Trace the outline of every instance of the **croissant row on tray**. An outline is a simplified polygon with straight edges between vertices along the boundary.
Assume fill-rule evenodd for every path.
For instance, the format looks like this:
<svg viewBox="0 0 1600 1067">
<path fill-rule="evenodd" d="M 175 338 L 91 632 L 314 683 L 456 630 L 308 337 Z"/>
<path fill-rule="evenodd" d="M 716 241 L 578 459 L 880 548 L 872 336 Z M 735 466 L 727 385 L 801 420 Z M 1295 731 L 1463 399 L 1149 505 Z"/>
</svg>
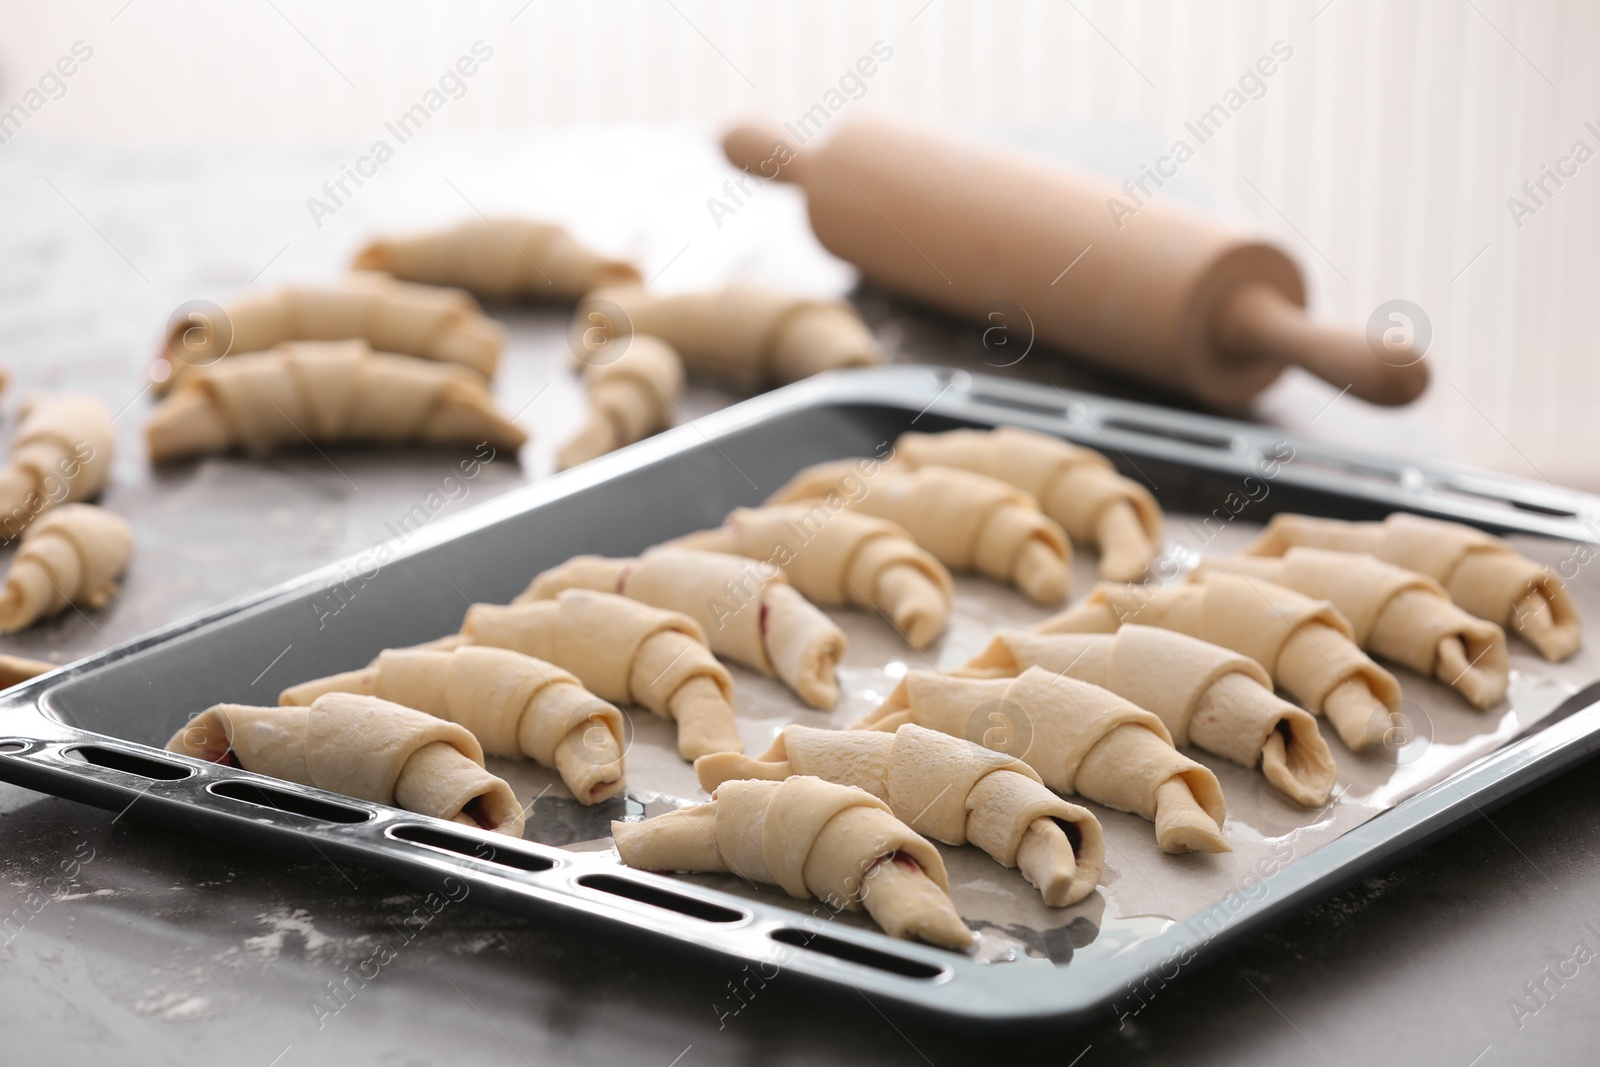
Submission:
<svg viewBox="0 0 1600 1067">
<path fill-rule="evenodd" d="M 1351 622 L 1353 638 L 1362 649 L 1450 685 L 1475 707 L 1489 707 L 1503 698 L 1510 680 L 1504 631 L 1495 623 L 1472 616 L 1454 604 L 1434 579 L 1365 555 L 1296 547 L 1280 558 L 1207 558 L 1196 572 L 1220 571 L 1257 577 L 1331 603 Z"/>
<path fill-rule="evenodd" d="M 1504 540 L 1462 524 L 1397 512 L 1381 522 L 1352 522 L 1290 514 L 1275 515 L 1258 539 L 1244 550 L 1247 555 L 1280 556 L 1296 546 L 1350 553 L 1368 553 L 1385 562 L 1424 574 L 1438 582 L 1457 605 L 1474 616 L 1494 622 L 1523 637 L 1549 660 L 1563 660 L 1576 652 L 1582 640 L 1581 621 L 1573 600 L 1557 576 L 1547 568 L 1523 556 Z"/>
<path fill-rule="evenodd" d="M 1312 714 L 1274 695 L 1271 678 L 1256 660 L 1176 631 L 1127 623 L 1114 634 L 1042 633 L 1011 632 L 995 635 L 988 647 L 957 673 L 977 677 L 1009 677 L 1035 666 L 1105 688 L 1160 717 L 1179 746 L 1190 745 L 1262 771 L 1270 783 L 1299 804 L 1316 807 L 1329 800 L 1337 766 Z"/>
<path fill-rule="evenodd" d="M 582 372 L 590 404 L 588 419 L 575 436 L 558 450 L 557 461 L 564 470 L 671 427 L 684 382 L 684 367 L 678 354 L 661 340 L 642 334 L 633 336 L 629 344 L 612 354 L 585 365 Z"/>
<path fill-rule="evenodd" d="M 734 285 L 720 291 L 669 295 L 654 294 L 639 286 L 606 287 L 588 294 L 578 308 L 573 328 L 587 350 L 598 352 L 633 334 L 648 334 L 662 339 L 679 353 L 689 370 L 747 390 L 793 382 L 827 370 L 882 363 L 884 353 L 853 309 L 847 303 L 804 298 L 755 285 Z"/>
<path fill-rule="evenodd" d="M 1154 822 L 1158 844 L 1167 853 L 1232 851 L 1222 833 L 1226 805 L 1214 772 L 1175 751 L 1170 733 L 1158 717 L 1103 688 L 1033 666 L 1013 678 L 985 679 L 944 675 L 928 671 L 909 671 L 884 703 L 856 727 L 892 731 L 909 722 L 1007 752 L 1014 745 L 1047 786 L 1067 795 L 1077 794 L 1115 809 L 1132 812 Z"/>
<path fill-rule="evenodd" d="M 1381 741 L 1402 696 L 1398 681 L 1357 647 L 1349 621 L 1331 604 L 1260 579 L 1214 571 L 1184 585 L 1153 587 L 1100 583 L 1081 604 L 1043 621 L 1034 628 L 1039 633 L 1111 633 L 1127 622 L 1175 630 L 1248 656 L 1266 668 L 1276 684 L 1314 713 L 1326 715 L 1350 750 L 1357 752 Z"/>
<path fill-rule="evenodd" d="M 364 341 L 286 343 L 275 350 L 235 357 L 194 372 L 156 407 L 145 429 L 151 460 L 158 462 L 241 449 L 253 453 L 331 443 L 401 444 L 490 444 L 498 450 L 516 451 L 526 440 L 526 434 L 498 411 L 480 377 L 462 368 L 371 351 Z"/>
<path fill-rule="evenodd" d="M 587 690 L 612 703 L 640 705 L 677 724 L 679 753 L 686 759 L 720 751 L 743 751 L 734 719 L 732 678 L 711 653 L 700 625 L 686 615 L 656 608 L 610 593 L 570 588 L 553 598 L 509 606 L 478 604 L 469 609 L 460 636 L 469 643 L 510 649 L 553 663 L 573 673 Z"/>
<path fill-rule="evenodd" d="M 639 272 L 631 264 L 604 257 L 575 240 L 563 227 L 552 223 L 520 218 L 470 219 L 444 230 L 374 241 L 359 253 L 353 265 L 355 270 L 380 271 L 411 282 L 462 288 L 494 301 L 521 298 L 573 300 L 594 288 L 640 282 Z"/>
<path fill-rule="evenodd" d="M 170 751 L 213 762 L 231 763 L 250 771 L 520 838 L 524 825 L 524 812 L 508 784 L 485 770 L 481 745 L 464 727 L 375 697 L 334 692 L 319 697 L 307 707 L 257 707 L 223 703 L 205 710 L 174 734 L 165 747 Z"/>
<path fill-rule="evenodd" d="M 945 631 L 952 604 L 953 581 L 944 566 L 897 525 L 845 509 L 843 503 L 815 502 L 788 506 L 735 509 L 720 528 L 693 533 L 668 544 L 742 556 L 781 567 L 794 588 L 816 605 L 851 605 L 877 612 L 901 633 L 914 648 L 923 648 Z"/>
<path fill-rule="evenodd" d="M 990 430 L 960 429 L 937 433 L 903 433 L 895 443 L 895 460 L 911 468 L 933 465 L 965 470 L 1004 481 L 1032 495 L 1047 516 L 1059 523 L 1074 543 L 1094 546 L 1100 553 L 1099 574 L 1108 581 L 1135 581 L 1142 577 L 1160 545 L 1163 515 L 1152 495 L 1141 484 L 1117 474 L 1109 460 L 1098 452 L 1043 434 L 1007 427 Z"/>
<path fill-rule="evenodd" d="M 449 651 L 416 648 L 385 650 L 369 668 L 303 683 L 285 690 L 280 697 L 281 705 L 308 706 L 325 693 L 342 692 L 373 696 L 466 726 L 490 756 L 526 757 L 557 771 L 575 799 L 588 806 L 620 794 L 624 784 L 624 726 L 621 711 L 584 689 L 572 674 L 548 662 L 502 648 L 465 646 Z"/>
<path fill-rule="evenodd" d="M 104 606 L 117 593 L 118 579 L 132 558 L 133 538 L 130 525 L 117 514 L 92 504 L 67 504 L 49 511 L 25 531 L 0 588 L 0 632 L 14 633 L 74 605 L 93 609 Z"/>
<path fill-rule="evenodd" d="M 663 546 L 635 559 L 613 559 L 582 555 L 539 575 L 514 604 L 546 599 L 572 588 L 618 593 L 631 599 L 693 618 L 707 635 L 712 652 L 782 680 L 812 706 L 832 709 L 841 694 L 834 672 L 847 644 L 843 632 L 784 579 L 782 571 L 726 554 Z"/>
<path fill-rule="evenodd" d="M 1043 785 L 1037 773 L 1020 760 L 908 722 L 892 734 L 861 730 L 839 731 L 789 725 L 760 760 L 726 752 L 699 758 L 694 765 L 702 787 L 711 792 L 730 779 L 782 780 L 793 775 L 809 775 L 865 790 L 888 803 L 893 814 L 917 832 L 954 846 L 972 842 L 1006 867 L 1017 867 L 1052 907 L 1074 904 L 1095 890 L 1104 862 L 1104 835 L 1098 819 L 1086 809 L 1062 800 Z"/>
<path fill-rule="evenodd" d="M 1037 603 L 1054 604 L 1066 597 L 1070 584 L 1071 546 L 1060 526 L 1041 512 L 1032 496 L 995 478 L 951 468 L 927 466 L 912 470 L 873 461 L 845 460 L 815 465 L 802 471 L 769 498 L 768 504 L 785 504 L 835 498 L 854 510 L 896 523 L 945 565 L 957 570 L 971 570 L 998 581 L 1012 584 Z"/>
<path fill-rule="evenodd" d="M 92 498 L 106 486 L 115 452 L 115 433 L 110 412 L 98 399 L 82 394 L 51 394 L 27 407 L 13 439 L 10 452 L 0 470 L 0 540 L 15 538 L 42 513 L 64 503 Z"/>
<path fill-rule="evenodd" d="M 260 352 L 287 342 L 364 340 L 372 349 L 467 367 L 486 379 L 493 376 L 504 341 L 502 328 L 484 316 L 475 301 L 464 291 L 403 283 L 381 274 L 359 273 L 335 283 L 246 292 L 222 304 L 220 320 L 196 314 L 174 324 L 151 370 L 152 385 L 158 397 L 186 381 L 190 376 L 235 355 Z"/>
<path fill-rule="evenodd" d="M 933 846 L 894 816 L 885 802 L 864 790 L 798 775 L 781 781 L 737 780 L 720 785 L 709 803 L 677 810 L 640 822 L 612 822 L 611 830 L 620 859 L 628 866 L 650 870 L 729 872 L 751 882 L 777 885 L 794 898 L 818 898 L 834 909 L 863 907 L 889 935 L 957 949 L 967 948 L 973 939 L 948 896 L 948 876 L 941 856 Z"/>
</svg>

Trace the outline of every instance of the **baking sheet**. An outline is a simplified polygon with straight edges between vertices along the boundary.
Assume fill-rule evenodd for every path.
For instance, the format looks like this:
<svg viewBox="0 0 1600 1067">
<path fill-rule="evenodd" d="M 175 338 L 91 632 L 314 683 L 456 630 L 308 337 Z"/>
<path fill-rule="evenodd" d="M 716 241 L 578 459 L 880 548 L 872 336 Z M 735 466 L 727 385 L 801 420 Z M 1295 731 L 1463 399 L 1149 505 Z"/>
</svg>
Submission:
<svg viewBox="0 0 1600 1067">
<path fill-rule="evenodd" d="M 1334 799 L 1319 810 L 1302 809 L 1268 786 L 1260 773 L 1195 749 L 1185 751 L 1215 772 L 1227 797 L 1229 854 L 1167 855 L 1156 847 L 1152 823 L 1075 797 L 1098 815 L 1106 831 L 1107 863 L 1098 891 L 1071 908 L 1048 908 L 1016 870 L 1003 868 L 975 847 L 938 845 L 949 869 L 954 903 L 978 937 L 973 959 L 992 964 L 1083 961 L 1123 950 L 1178 923 L 1188 923 L 1197 938 L 1206 939 L 1231 895 L 1248 902 L 1263 878 L 1488 754 L 1556 708 L 1567 696 L 1600 677 L 1600 652 L 1590 643 L 1566 663 L 1550 664 L 1517 638 L 1509 640 L 1512 678 L 1507 700 L 1481 713 L 1442 684 L 1391 665 L 1405 690 L 1402 714 L 1385 746 L 1360 757 L 1346 751 L 1325 720 L 1319 720 L 1339 766 Z M 879 616 L 856 610 L 829 610 L 850 641 L 839 671 L 844 697 L 832 713 L 810 709 L 778 682 L 732 665 L 739 728 L 749 754 L 760 755 L 788 723 L 845 729 L 879 704 L 908 669 L 954 669 L 978 653 L 998 630 L 1025 628 L 1059 610 L 1041 608 L 1005 586 L 976 577 L 957 576 L 954 610 L 947 635 L 923 653 L 912 649 Z M 525 836 L 543 843 L 614 856 L 608 830 L 612 818 L 640 818 L 708 800 L 691 767 L 677 755 L 671 724 L 637 708 L 627 710 L 630 735 L 626 796 L 588 809 L 572 800 L 555 773 L 526 761 L 491 760 L 491 767 L 532 803 Z M 720 874 L 677 877 L 808 914 L 815 904 L 795 901 L 774 889 Z M 1584 570 L 1569 584 L 1584 619 L 1600 618 L 1600 582 Z M 1206 554 L 1231 554 L 1254 537 L 1260 526 L 1239 520 L 1218 532 Z M 1526 555 L 1553 565 L 1571 548 L 1539 537 L 1511 538 Z M 1080 552 L 1074 562 L 1074 601 L 1095 583 L 1093 552 Z M 845 912 L 833 920 L 873 929 L 865 914 Z M 1169 512 L 1168 530 L 1183 530 L 1191 516 Z M 1168 543 L 1171 552 L 1194 558 L 1183 544 Z"/>
</svg>

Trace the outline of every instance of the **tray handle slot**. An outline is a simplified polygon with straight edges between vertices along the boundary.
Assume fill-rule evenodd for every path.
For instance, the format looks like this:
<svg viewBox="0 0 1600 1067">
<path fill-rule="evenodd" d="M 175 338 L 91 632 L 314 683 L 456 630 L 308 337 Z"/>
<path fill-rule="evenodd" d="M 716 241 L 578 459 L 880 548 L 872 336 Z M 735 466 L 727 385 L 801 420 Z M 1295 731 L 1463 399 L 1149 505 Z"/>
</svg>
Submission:
<svg viewBox="0 0 1600 1067">
<path fill-rule="evenodd" d="M 967 393 L 970 398 L 986 404 L 1018 411 L 1033 415 L 1042 415 L 1054 417 L 1064 417 L 1069 411 L 1067 404 L 1053 402 L 1036 398 L 1025 398 L 974 387 Z"/>
<path fill-rule="evenodd" d="M 619 876 L 608 874 L 592 874 L 580 877 L 576 881 L 581 886 L 712 923 L 733 923 L 749 918 L 745 913 L 707 901 L 699 900 Z"/>
<path fill-rule="evenodd" d="M 925 980 L 939 977 L 947 973 L 945 969 L 925 962 L 895 955 L 824 934 L 784 926 L 772 932 L 769 936 L 780 943 L 905 977 Z"/>
<path fill-rule="evenodd" d="M 13 740 L 0 741 L 0 754 L 7 755 L 16 754 L 27 750 L 30 746 L 25 742 Z"/>
<path fill-rule="evenodd" d="M 168 781 L 179 781 L 189 778 L 196 773 L 194 769 L 179 764 L 110 746 L 95 744 L 80 744 L 67 749 L 63 754 L 68 758 L 95 766 L 107 768 L 151 780 Z"/>
<path fill-rule="evenodd" d="M 392 827 L 388 832 L 389 837 L 429 848 L 449 852 L 481 862 L 534 873 L 552 870 L 556 865 L 555 861 L 545 856 L 508 846 L 502 846 L 476 838 L 452 833 L 430 826 L 408 823 Z"/>
<path fill-rule="evenodd" d="M 214 783 L 208 789 L 212 793 L 232 800 L 326 821 L 349 824 L 367 822 L 372 816 L 371 812 L 351 806 L 331 802 L 294 792 L 243 780 L 227 780 Z"/>
<path fill-rule="evenodd" d="M 1102 428 L 1110 430 L 1115 430 L 1174 441 L 1193 446 L 1227 452 L 1236 450 L 1236 438 L 1219 433 L 1210 433 L 1197 429 L 1175 427 L 1140 421 L 1121 416 L 1115 416 L 1102 419 Z"/>
</svg>

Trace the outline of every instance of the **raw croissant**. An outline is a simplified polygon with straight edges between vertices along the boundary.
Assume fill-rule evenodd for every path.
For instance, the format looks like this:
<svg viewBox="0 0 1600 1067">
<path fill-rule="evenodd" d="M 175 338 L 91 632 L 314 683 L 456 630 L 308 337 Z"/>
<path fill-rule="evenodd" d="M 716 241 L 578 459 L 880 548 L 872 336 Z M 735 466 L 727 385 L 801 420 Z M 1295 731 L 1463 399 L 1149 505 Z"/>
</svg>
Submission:
<svg viewBox="0 0 1600 1067">
<path fill-rule="evenodd" d="M 1163 515 L 1153 496 L 1140 484 L 1118 474 L 1104 455 L 1048 435 L 1007 427 L 990 430 L 962 429 L 930 434 L 906 432 L 895 442 L 895 460 L 911 467 L 934 465 L 963 469 L 1004 481 L 1034 495 L 1044 513 L 1061 525 L 1073 543 L 1097 546 L 1100 552 L 1099 575 L 1109 581 L 1135 581 L 1142 577 L 1161 541 Z"/>
<path fill-rule="evenodd" d="M 1380 561 L 1369 555 L 1296 547 L 1280 558 L 1207 558 L 1197 572 L 1222 571 L 1253 576 L 1332 603 L 1351 623 L 1355 642 L 1366 651 L 1448 684 L 1476 707 L 1487 708 L 1503 698 L 1510 680 L 1504 631 L 1497 624 L 1475 617 L 1454 604 L 1439 584 L 1428 576 Z"/>
<path fill-rule="evenodd" d="M 97 398 L 80 394 L 50 394 L 29 406 L 16 431 L 5 465 L 0 468 L 0 539 L 15 538 L 44 511 L 63 503 L 91 498 L 100 492 L 109 478 L 115 445 L 115 433 L 110 412 Z"/>
<path fill-rule="evenodd" d="M 677 546 L 738 555 L 779 566 L 796 589 L 815 605 L 850 605 L 877 610 L 916 648 L 923 648 L 945 631 L 951 607 L 953 582 L 946 568 L 895 524 L 844 509 L 843 504 L 822 503 L 734 510 L 720 528 L 693 533 L 670 543 Z"/>
<path fill-rule="evenodd" d="M 1071 546 L 1060 526 L 1039 511 L 1036 501 L 1024 491 L 985 475 L 930 465 L 911 471 L 880 464 L 868 474 L 859 459 L 818 464 L 800 472 L 768 499 L 769 504 L 838 499 L 851 508 L 898 524 L 945 565 L 958 570 L 972 570 L 999 581 L 1013 584 L 1035 602 L 1053 605 L 1066 597 L 1070 584 Z"/>
<path fill-rule="evenodd" d="M 504 341 L 502 328 L 482 314 L 474 299 L 461 290 L 403 283 L 378 273 L 356 273 L 337 283 L 247 292 L 223 304 L 221 323 L 190 320 L 175 323 L 151 370 L 152 387 L 158 396 L 183 383 L 189 376 L 227 357 L 263 351 L 291 341 L 364 340 L 375 350 L 468 367 L 486 379 L 493 376 Z"/>
<path fill-rule="evenodd" d="M 287 343 L 272 351 L 236 357 L 197 371 L 157 407 L 145 428 L 150 456 L 156 462 L 239 449 L 255 453 L 319 443 L 450 444 L 488 443 L 497 450 L 515 452 L 526 440 L 526 434 L 497 411 L 480 378 L 464 369 L 371 351 L 364 341 Z"/>
<path fill-rule="evenodd" d="M 1277 685 L 1314 713 L 1326 715 L 1350 750 L 1360 751 L 1382 740 L 1394 713 L 1399 711 L 1401 690 L 1394 676 L 1370 659 L 1354 642 L 1352 625 L 1331 603 L 1313 599 L 1273 583 L 1237 575 L 1213 573 L 1189 584 L 1155 587 L 1100 583 L 1081 604 L 1039 623 L 1033 630 L 1043 633 L 1079 632 L 1112 633 L 1127 621 L 1179 631 L 1248 656 L 1265 667 Z"/>
<path fill-rule="evenodd" d="M 104 606 L 117 593 L 118 580 L 131 558 L 133 543 L 131 526 L 117 514 L 92 504 L 67 504 L 50 511 L 25 531 L 0 591 L 0 632 L 15 633 L 72 605 L 94 609 Z"/>
<path fill-rule="evenodd" d="M 700 625 L 686 615 L 665 611 L 613 594 L 571 588 L 554 598 L 510 606 L 478 604 L 469 609 L 461 633 L 470 643 L 510 649 L 554 663 L 572 672 L 587 689 L 611 703 L 640 705 L 678 724 L 678 750 L 686 760 L 710 753 L 743 750 L 734 720 L 732 679 L 711 653 Z"/>
<path fill-rule="evenodd" d="M 1337 767 L 1312 715 L 1274 695 L 1270 676 L 1257 662 L 1243 655 L 1175 631 L 1128 623 L 1113 634 L 1075 634 L 1001 633 L 958 673 L 978 677 L 1011 677 L 1030 667 L 1039 667 L 1105 688 L 1160 717 L 1179 746 L 1191 745 L 1250 767 L 1260 766 L 1269 782 L 1299 804 L 1318 807 L 1329 799 Z"/>
<path fill-rule="evenodd" d="M 583 374 L 591 408 L 585 426 L 557 452 L 558 464 L 565 470 L 670 427 L 684 383 L 684 369 L 680 357 L 668 344 L 648 335 L 635 334 L 610 362 L 595 361 L 584 364 Z"/>
<path fill-rule="evenodd" d="M 841 693 L 834 673 L 847 645 L 844 633 L 786 581 L 781 570 L 729 555 L 668 546 L 655 549 L 634 560 L 582 555 L 539 575 L 513 603 L 547 599 L 569 588 L 614 592 L 655 607 L 688 615 L 700 625 L 716 655 L 780 678 L 813 707 L 832 709 Z"/>
<path fill-rule="evenodd" d="M 0 654 L 0 689 L 9 688 L 53 669 L 58 665 L 13 655 Z"/>
<path fill-rule="evenodd" d="M 908 722 L 892 734 L 861 730 L 826 730 L 790 724 L 760 759 L 726 753 L 702 757 L 694 764 L 702 787 L 711 792 L 730 779 L 782 780 L 793 775 L 808 775 L 863 789 L 889 804 L 891 811 L 914 831 L 950 845 L 973 843 L 1006 867 L 1017 867 L 1050 906 L 1073 905 L 1094 891 L 1104 864 L 1104 835 L 1098 819 L 1086 809 L 1062 800 L 1043 785 L 1037 772 L 1020 760 Z"/>
<path fill-rule="evenodd" d="M 964 949 L 973 939 L 948 897 L 948 875 L 937 849 L 892 815 L 886 803 L 863 790 L 799 775 L 782 781 L 729 781 L 718 787 L 710 803 L 677 810 L 639 823 L 612 822 L 612 833 L 622 863 L 635 868 L 671 871 L 730 872 L 750 882 L 776 884 L 794 898 L 816 897 L 835 910 L 863 907 L 890 936 L 924 940 L 947 948 Z"/>
<path fill-rule="evenodd" d="M 386 650 L 367 668 L 300 684 L 281 693 L 281 705 L 306 706 L 325 693 L 342 692 L 375 696 L 465 726 L 492 757 L 527 757 L 557 771 L 575 799 L 588 806 L 618 795 L 624 785 L 624 726 L 621 711 L 585 690 L 573 675 L 552 664 L 502 648 L 466 646 L 448 652 L 421 648 Z"/>
<path fill-rule="evenodd" d="M 359 253 L 352 268 L 382 272 L 413 282 L 462 288 L 494 301 L 522 298 L 574 300 L 596 287 L 640 282 L 639 272 L 631 265 L 602 256 L 576 241 L 564 228 L 556 224 L 521 218 L 479 219 L 468 219 L 451 228 L 412 236 L 376 240 Z"/>
<path fill-rule="evenodd" d="M 484 770 L 481 746 L 465 727 L 371 696 L 329 692 L 306 707 L 258 707 L 220 703 L 199 714 L 169 739 L 167 750 L 378 803 L 394 805 L 413 812 L 521 837 L 525 814 L 508 784 Z"/>
<path fill-rule="evenodd" d="M 642 332 L 661 338 L 677 350 L 690 370 L 750 391 L 771 384 L 787 384 L 824 371 L 884 362 L 882 349 L 848 303 L 809 299 L 754 285 L 734 285 L 720 291 L 659 296 L 639 286 L 610 287 L 590 292 L 578 309 L 575 327 L 586 333 L 597 330 L 611 339 Z"/>
<path fill-rule="evenodd" d="M 1173 854 L 1188 851 L 1231 852 L 1222 832 L 1226 809 L 1220 786 L 1211 770 L 1177 752 L 1166 727 L 1158 717 L 1105 689 L 1035 666 L 1013 678 L 981 679 L 910 670 L 886 701 L 856 727 L 892 731 L 909 722 L 1004 751 L 1013 746 L 1024 749 L 1017 756 L 1036 770 L 1046 786 L 1153 820 L 1160 848 Z"/>
<path fill-rule="evenodd" d="M 1581 644 L 1581 622 L 1575 604 L 1559 578 L 1547 568 L 1523 556 L 1503 540 L 1466 525 L 1397 512 L 1382 522 L 1351 522 L 1292 514 L 1277 514 L 1254 543 L 1244 550 L 1246 555 L 1278 556 L 1295 546 L 1364 553 L 1435 579 L 1461 609 L 1520 634 L 1546 658 L 1557 662 L 1574 654 Z"/>
</svg>

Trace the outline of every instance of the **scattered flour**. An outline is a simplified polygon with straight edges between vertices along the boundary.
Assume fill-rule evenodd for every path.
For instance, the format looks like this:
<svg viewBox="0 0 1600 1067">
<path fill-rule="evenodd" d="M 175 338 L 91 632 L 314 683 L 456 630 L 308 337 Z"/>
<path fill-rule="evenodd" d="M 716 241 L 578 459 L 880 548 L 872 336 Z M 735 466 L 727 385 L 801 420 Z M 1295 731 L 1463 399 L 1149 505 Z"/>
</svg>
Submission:
<svg viewBox="0 0 1600 1067">
<path fill-rule="evenodd" d="M 315 955 L 332 943 L 332 939 L 315 929 L 309 913 L 303 909 L 278 909 L 257 916 L 258 923 L 269 928 L 267 933 L 246 938 L 242 945 L 246 951 L 256 954 L 269 961 L 276 960 L 281 952 L 290 934 L 298 935 L 303 941 L 307 955 Z"/>
<path fill-rule="evenodd" d="M 201 1017 L 209 1006 L 209 998 L 161 990 L 149 990 L 144 998 L 133 1006 L 136 1011 L 144 1015 L 157 1015 L 168 1021 L 186 1021 Z"/>
</svg>

